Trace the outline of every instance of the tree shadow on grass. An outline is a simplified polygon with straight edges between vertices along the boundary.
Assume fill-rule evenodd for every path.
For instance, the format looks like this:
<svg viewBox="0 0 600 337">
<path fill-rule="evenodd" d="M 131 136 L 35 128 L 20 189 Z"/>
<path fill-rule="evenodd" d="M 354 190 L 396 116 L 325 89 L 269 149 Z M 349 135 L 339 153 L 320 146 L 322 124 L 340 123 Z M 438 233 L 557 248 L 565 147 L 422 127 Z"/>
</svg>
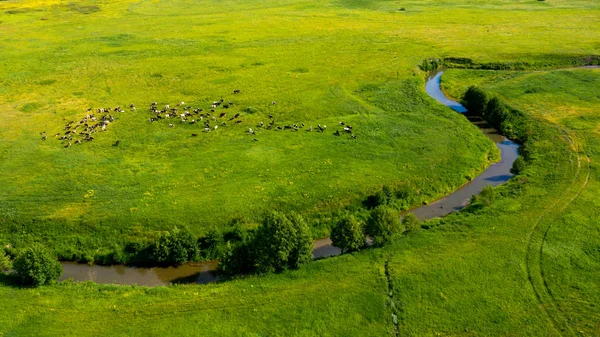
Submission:
<svg viewBox="0 0 600 337">
<path fill-rule="evenodd" d="M 13 273 L 8 274 L 2 273 L 0 271 L 0 284 L 2 285 L 11 287 L 16 288 L 22 288 L 24 287 L 19 276 Z"/>
</svg>

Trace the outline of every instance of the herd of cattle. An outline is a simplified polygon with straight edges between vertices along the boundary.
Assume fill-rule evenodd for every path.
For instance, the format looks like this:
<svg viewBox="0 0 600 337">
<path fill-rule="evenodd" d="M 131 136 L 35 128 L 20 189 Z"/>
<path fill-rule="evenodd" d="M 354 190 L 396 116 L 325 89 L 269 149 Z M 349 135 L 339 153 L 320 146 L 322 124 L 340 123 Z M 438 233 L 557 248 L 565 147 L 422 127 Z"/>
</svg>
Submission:
<svg viewBox="0 0 600 337">
<path fill-rule="evenodd" d="M 229 124 L 243 124 L 239 111 L 229 118 L 227 114 L 229 108 L 234 106 L 234 102 L 226 102 L 222 99 L 213 102 L 207 110 L 186 106 L 183 101 L 172 107 L 168 104 L 159 109 L 157 101 L 149 104 L 150 117 L 146 120 L 151 123 L 168 120 L 168 126 L 172 128 L 179 124 L 200 125 L 205 133 L 217 131 L 219 126 L 224 127 Z M 93 141 L 99 132 L 107 131 L 108 126 L 116 120 L 112 113 L 122 113 L 126 111 L 119 106 L 115 108 L 107 108 L 87 109 L 85 117 L 78 121 L 70 121 L 64 126 L 63 131 L 53 135 L 57 139 L 62 141 L 65 148 L 69 148 L 73 144 L 80 144 Z M 279 131 L 288 130 L 296 132 L 306 127 L 305 123 L 282 125 L 277 125 L 273 115 L 269 114 L 269 123 L 260 122 L 254 128 L 248 127 L 245 132 L 252 135 L 256 135 L 258 130 L 274 130 Z M 333 134 L 340 137 L 345 132 L 352 138 L 356 138 L 351 125 L 340 122 L 341 130 L 336 130 Z M 325 133 L 327 129 L 326 125 L 318 124 L 314 131 Z M 133 104 L 129 104 L 129 111 L 136 112 L 138 108 Z M 45 141 L 48 137 L 45 132 L 41 132 L 41 140 Z M 313 131 L 313 126 L 309 126 L 305 129 L 308 133 Z M 113 146 L 119 146 L 120 140 L 116 140 Z M 192 133 L 191 137 L 198 137 L 199 133 Z M 234 90 L 234 94 L 239 94 L 241 90 Z M 270 105 L 276 105 L 277 101 L 272 101 Z M 256 137 L 252 141 L 259 141 Z"/>
</svg>

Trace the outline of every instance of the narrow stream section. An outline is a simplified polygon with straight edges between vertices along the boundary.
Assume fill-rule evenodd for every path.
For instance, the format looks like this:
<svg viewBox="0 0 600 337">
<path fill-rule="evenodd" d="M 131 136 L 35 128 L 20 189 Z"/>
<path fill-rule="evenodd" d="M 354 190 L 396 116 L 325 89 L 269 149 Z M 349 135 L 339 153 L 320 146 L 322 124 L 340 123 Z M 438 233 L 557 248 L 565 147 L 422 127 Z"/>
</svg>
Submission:
<svg viewBox="0 0 600 337">
<path fill-rule="evenodd" d="M 75 281 L 92 281 L 96 283 L 149 286 L 157 286 L 182 283 L 195 283 L 202 284 L 218 281 L 217 260 L 195 263 L 190 263 L 177 267 L 158 267 L 150 268 L 134 267 L 121 265 L 105 266 L 81 264 L 73 262 L 62 262 L 63 270 L 62 280 L 71 279 Z M 411 210 L 419 219 L 425 220 L 444 216 L 464 208 L 468 203 L 472 195 L 478 195 L 486 185 L 499 185 L 507 181 L 513 176 L 510 172 L 513 163 L 518 156 L 518 145 L 502 136 L 494 129 L 490 127 L 480 118 L 470 118 L 471 123 L 479 127 L 481 131 L 497 145 L 501 152 L 501 161 L 492 165 L 474 179 L 454 192 L 430 204 Z M 440 82 L 443 71 L 439 71 L 427 79 L 426 90 L 429 95 L 441 103 L 460 113 L 466 113 L 466 108 L 459 103 L 449 99 L 445 96 L 440 87 Z M 332 246 L 329 237 L 315 241 L 313 251 L 314 259 L 322 258 L 341 254 L 341 249 Z"/>
</svg>

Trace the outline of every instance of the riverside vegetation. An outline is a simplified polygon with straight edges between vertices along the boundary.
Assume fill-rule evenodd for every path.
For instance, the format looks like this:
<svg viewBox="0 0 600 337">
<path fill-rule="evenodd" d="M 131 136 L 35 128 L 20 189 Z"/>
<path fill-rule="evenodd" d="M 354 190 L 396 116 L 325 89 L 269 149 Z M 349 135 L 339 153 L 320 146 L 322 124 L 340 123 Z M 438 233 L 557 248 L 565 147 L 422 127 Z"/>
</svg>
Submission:
<svg viewBox="0 0 600 337">
<path fill-rule="evenodd" d="M 313 262 L 298 270 L 202 286 L 182 286 L 163 288 L 124 287 L 66 283 L 34 289 L 13 288 L 9 283 L 0 286 L 3 307 L 0 316 L 0 333 L 11 335 L 120 335 L 143 334 L 186 335 L 456 335 L 460 334 L 549 336 L 558 335 L 595 335 L 599 329 L 598 254 L 599 241 L 597 214 L 598 175 L 595 161 L 599 124 L 594 112 L 599 110 L 600 72 L 593 69 L 545 71 L 540 72 L 472 70 L 448 70 L 442 78 L 445 91 L 459 101 L 473 84 L 478 87 L 469 91 L 482 94 L 481 113 L 523 142 L 522 158 L 514 170 L 518 175 L 502 187 L 487 189 L 462 212 L 424 223 L 423 229 L 395 238 L 386 246 Z M 461 116 L 437 107 L 422 92 L 422 75 L 413 76 L 414 66 L 432 54 L 468 57 L 480 64 L 525 62 L 530 65 L 546 58 L 552 67 L 567 66 L 581 55 L 598 53 L 593 44 L 599 9 L 592 1 L 558 1 L 538 3 L 500 1 L 481 7 L 456 0 L 451 3 L 407 2 L 406 11 L 392 12 L 387 3 L 338 3 L 318 9 L 321 15 L 303 20 L 326 20 L 330 14 L 358 15 L 352 23 L 389 32 L 391 25 L 414 28 L 409 34 L 420 39 L 418 43 L 405 42 L 400 49 L 420 57 L 397 55 L 399 72 L 391 72 L 366 86 L 356 86 L 356 104 L 366 105 L 382 114 L 392 111 L 399 120 L 413 120 L 412 112 L 422 114 L 415 125 L 450 120 L 460 124 Z M 458 16 L 489 25 L 471 28 L 468 35 L 432 37 L 423 33 L 435 26 L 440 31 L 458 30 L 448 20 Z M 461 129 L 465 148 L 480 138 L 467 122 Z M 340 206 L 359 211 L 362 199 L 382 187 L 378 186 L 356 199 Z M 271 11 L 309 12 L 312 6 L 281 5 Z M 332 216 L 322 218 L 309 212 L 313 232 L 318 232 L 322 222 L 331 223 Z M 531 35 L 536 23 L 555 18 L 562 22 Z M 423 200 L 415 197 L 410 202 L 399 197 L 398 211 Z M 441 133 L 428 141 L 438 146 L 447 141 Z M 367 66 L 374 59 L 365 57 L 359 61 L 371 72 L 381 69 Z M 576 32 L 589 32 L 576 41 L 567 38 Z M 370 77 L 357 75 L 358 70 L 347 70 L 361 82 Z M 534 46 L 537 54 L 517 53 Z M 488 36 L 489 45 L 479 44 L 482 35 Z M 13 123 L 8 135 L 18 136 Z M 479 154 L 488 155 L 489 147 L 483 146 Z M 419 160 L 431 160 L 424 152 Z M 383 50 L 364 52 L 382 55 Z M 406 14 L 401 22 L 392 18 Z M 413 110 L 422 104 L 428 109 Z M 405 155 L 405 163 L 415 164 Z M 403 189 L 391 184 L 397 193 Z M 474 102 L 465 96 L 467 105 Z"/>
</svg>

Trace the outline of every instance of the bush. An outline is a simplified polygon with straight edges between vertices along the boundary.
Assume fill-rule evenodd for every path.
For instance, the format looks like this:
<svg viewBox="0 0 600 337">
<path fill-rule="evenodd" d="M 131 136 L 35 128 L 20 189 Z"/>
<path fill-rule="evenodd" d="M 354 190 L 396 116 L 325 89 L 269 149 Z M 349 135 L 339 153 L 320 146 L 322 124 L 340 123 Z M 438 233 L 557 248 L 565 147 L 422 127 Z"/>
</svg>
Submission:
<svg viewBox="0 0 600 337">
<path fill-rule="evenodd" d="M 523 156 L 519 156 L 513 163 L 513 164 L 510 171 L 512 174 L 517 175 L 521 174 L 525 168 L 526 164 L 526 162 Z"/>
<path fill-rule="evenodd" d="M 206 235 L 198 240 L 199 245 L 202 258 L 208 260 L 216 259 L 222 256 L 225 248 L 225 243 L 223 234 L 218 231 L 213 229 L 209 231 Z"/>
<path fill-rule="evenodd" d="M 420 69 L 424 71 L 434 71 L 440 68 L 442 64 L 441 60 L 437 58 L 430 58 L 428 59 L 424 59 L 420 65 L 419 66 Z M 404 11 L 404 8 L 400 9 Z"/>
<path fill-rule="evenodd" d="M 342 252 L 358 250 L 364 246 L 365 240 L 365 235 L 362 224 L 352 215 L 344 215 L 337 221 L 332 230 L 330 237 L 333 245 L 342 249 Z"/>
<path fill-rule="evenodd" d="M 0 250 L 0 273 L 7 272 L 9 272 L 12 268 L 12 264 L 9 257 L 5 252 L 4 250 Z"/>
<path fill-rule="evenodd" d="M 13 263 L 13 268 L 16 273 L 21 279 L 24 285 L 28 285 L 39 286 L 52 283 L 58 279 L 62 273 L 62 266 L 55 256 L 43 246 L 39 244 L 34 244 L 34 245 L 21 251 L 15 259 Z"/>
<path fill-rule="evenodd" d="M 293 213 L 287 215 L 274 211 L 267 213 L 262 223 L 253 235 L 249 235 L 243 241 L 236 244 L 228 241 L 222 258 L 219 263 L 219 271 L 226 276 L 230 276 L 255 272 L 260 273 L 267 273 L 281 271 L 286 269 L 297 268 L 301 265 L 312 260 L 312 250 L 313 244 L 309 228 L 306 222 L 300 215 Z"/>
<path fill-rule="evenodd" d="M 251 242 L 241 242 L 233 245 L 231 242 L 226 242 L 223 255 L 219 261 L 217 269 L 220 275 L 228 277 L 246 274 L 253 272 L 255 268 L 254 263 L 254 259 L 251 244 Z"/>
<path fill-rule="evenodd" d="M 172 231 L 161 234 L 150 248 L 151 258 L 156 262 L 164 264 L 173 264 L 177 265 L 186 263 L 197 259 L 199 255 L 199 249 L 196 240 L 189 232 L 180 230 L 175 227 Z"/>
<path fill-rule="evenodd" d="M 402 220 L 402 224 L 407 234 L 413 233 L 419 231 L 421 228 L 421 222 L 413 213 L 409 213 L 404 216 Z"/>
<path fill-rule="evenodd" d="M 483 116 L 487 106 L 489 99 L 486 93 L 482 90 L 475 86 L 470 86 L 467 90 L 465 94 L 461 103 L 467 109 L 469 114 Z"/>
<path fill-rule="evenodd" d="M 399 219 L 399 217 L 396 211 L 384 206 L 379 206 L 372 211 L 368 220 L 365 233 L 373 239 L 374 245 L 379 246 L 385 245 L 391 241 L 394 235 L 402 232 L 402 225 Z"/>
<path fill-rule="evenodd" d="M 478 197 L 478 201 L 479 199 L 484 205 L 489 206 L 495 201 L 497 193 L 493 186 L 489 185 L 488 185 L 483 188 Z"/>
</svg>

